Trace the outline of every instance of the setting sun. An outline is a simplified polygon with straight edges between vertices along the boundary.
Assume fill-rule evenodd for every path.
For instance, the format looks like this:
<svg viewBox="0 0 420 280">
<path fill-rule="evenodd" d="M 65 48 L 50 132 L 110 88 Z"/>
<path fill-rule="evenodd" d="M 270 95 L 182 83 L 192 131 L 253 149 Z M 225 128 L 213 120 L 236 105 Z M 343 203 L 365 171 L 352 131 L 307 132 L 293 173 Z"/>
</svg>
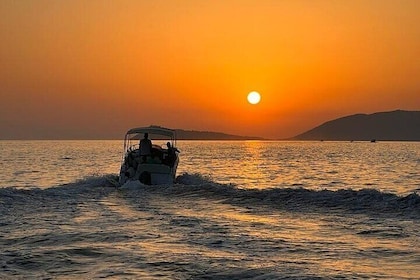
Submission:
<svg viewBox="0 0 420 280">
<path fill-rule="evenodd" d="M 261 99 L 261 95 L 257 92 L 255 91 L 253 91 L 249 93 L 247 97 L 249 103 L 252 104 L 257 104 L 259 103 Z"/>
</svg>

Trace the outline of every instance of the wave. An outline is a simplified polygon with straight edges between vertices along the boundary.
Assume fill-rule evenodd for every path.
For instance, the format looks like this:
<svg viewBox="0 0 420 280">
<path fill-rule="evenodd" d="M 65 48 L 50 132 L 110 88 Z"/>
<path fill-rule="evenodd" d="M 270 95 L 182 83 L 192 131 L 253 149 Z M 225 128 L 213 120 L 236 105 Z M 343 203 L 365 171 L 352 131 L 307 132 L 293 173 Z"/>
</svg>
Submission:
<svg viewBox="0 0 420 280">
<path fill-rule="evenodd" d="M 105 196 L 116 189 L 113 181 L 117 177 L 113 175 L 105 175 L 103 176 L 96 176 L 86 177 L 69 184 L 65 184 L 54 187 L 41 189 L 42 188 L 18 188 L 12 187 L 0 188 L 0 214 L 1 214 L 13 205 L 19 204 L 22 205 L 34 205 L 34 203 L 42 204 L 43 203 L 57 203 L 58 201 L 73 200 L 71 201 L 77 200 L 84 196 L 91 198 L 99 198 Z"/>
<path fill-rule="evenodd" d="M 130 196 L 142 195 L 146 192 L 151 192 L 157 195 L 177 197 L 178 196 L 193 196 L 205 199 L 247 207 L 267 207 L 280 210 L 300 212 L 326 212 L 330 213 L 334 212 L 375 216 L 420 220 L 420 196 L 416 193 L 403 196 L 387 193 L 374 189 L 368 189 L 354 190 L 350 189 L 336 190 L 312 190 L 299 187 L 295 188 L 247 189 L 239 188 L 233 184 L 218 184 L 209 177 L 198 174 L 190 174 L 186 173 L 177 177 L 176 183 L 172 185 L 148 186 L 139 183 L 127 185 L 123 188 L 116 188 L 117 176 L 111 175 L 84 178 L 73 183 L 45 189 L 34 188 L 30 189 L 19 189 L 11 187 L 0 189 L 0 214 L 9 204 L 20 203 L 24 204 L 37 200 L 46 203 L 51 202 L 55 203 L 59 200 L 68 200 L 99 199 L 113 192 L 120 191 L 130 192 Z"/>
<path fill-rule="evenodd" d="M 353 214 L 360 214 L 375 215 L 416 219 L 420 219 L 420 197 L 416 192 L 405 196 L 399 196 L 395 194 L 383 192 L 375 189 L 368 189 L 354 190 L 350 189 L 334 190 L 313 190 L 302 188 L 243 189 L 231 184 L 228 185 L 215 183 L 210 178 L 197 174 L 182 174 L 177 179 L 178 183 L 183 184 L 183 188 L 186 193 L 196 191 L 203 192 L 205 189 L 205 197 L 224 198 L 226 202 L 245 206 L 250 205 L 265 205 L 280 209 L 292 211 L 327 211 L 329 212 L 334 211 L 347 212 Z"/>
</svg>

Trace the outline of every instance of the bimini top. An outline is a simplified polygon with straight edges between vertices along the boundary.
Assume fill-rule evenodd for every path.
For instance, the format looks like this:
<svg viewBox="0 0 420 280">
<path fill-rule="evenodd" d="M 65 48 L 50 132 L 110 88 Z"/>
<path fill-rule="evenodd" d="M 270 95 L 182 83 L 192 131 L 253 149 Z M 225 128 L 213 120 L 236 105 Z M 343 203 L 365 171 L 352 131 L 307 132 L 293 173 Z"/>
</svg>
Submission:
<svg viewBox="0 0 420 280">
<path fill-rule="evenodd" d="M 167 137 L 175 138 L 175 130 L 170 129 L 158 126 L 150 126 L 148 127 L 143 127 L 133 128 L 127 131 L 126 135 L 133 134 L 142 134 L 147 133 L 151 134 L 169 136 Z"/>
</svg>

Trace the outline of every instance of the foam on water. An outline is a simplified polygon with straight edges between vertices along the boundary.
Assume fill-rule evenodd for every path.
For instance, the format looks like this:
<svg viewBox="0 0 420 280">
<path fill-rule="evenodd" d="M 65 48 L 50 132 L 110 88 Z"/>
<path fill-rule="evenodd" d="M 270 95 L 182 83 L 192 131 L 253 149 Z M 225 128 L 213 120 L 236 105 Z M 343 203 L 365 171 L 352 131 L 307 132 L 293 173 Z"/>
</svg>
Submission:
<svg viewBox="0 0 420 280">
<path fill-rule="evenodd" d="M 382 215 L 420 219 L 420 198 L 418 194 L 414 193 L 404 196 L 399 196 L 394 194 L 381 192 L 374 189 L 350 190 L 352 189 L 334 191 L 328 190 L 310 190 L 303 188 L 275 188 L 259 190 L 260 189 L 246 189 L 238 188 L 233 185 L 218 184 L 199 174 L 182 174 L 177 179 L 178 183 L 184 184 L 181 188 L 185 193 L 206 192 L 204 196 L 223 197 L 230 203 L 241 203 L 245 205 L 254 204 L 262 204 L 289 210 L 308 211 L 314 211 L 317 209 L 323 211 L 339 210 L 351 213 L 363 213 L 367 215 Z"/>
<path fill-rule="evenodd" d="M 130 181 L 122 186 L 118 186 L 119 190 L 130 191 L 148 190 L 170 196 L 175 195 L 199 195 L 204 198 L 223 199 L 227 203 L 242 205 L 262 205 L 282 209 L 300 211 L 340 211 L 352 214 L 381 215 L 400 218 L 420 219 L 420 197 L 417 193 L 401 196 L 372 189 L 352 190 L 309 190 L 301 187 L 291 188 L 249 189 L 238 188 L 233 184 L 219 184 L 207 176 L 196 173 L 192 174 L 185 173 L 178 176 L 175 185 L 148 186 L 136 181 Z M 0 189 L 2 205 L 20 202 L 22 203 L 33 202 L 34 197 L 42 196 L 51 200 L 71 198 L 78 195 L 86 194 L 101 194 L 104 190 L 111 191 L 117 187 L 115 183 L 118 178 L 114 175 L 105 175 L 107 176 L 91 177 L 81 179 L 73 183 L 46 189 L 33 188 L 29 189 L 18 189 L 11 187 Z"/>
</svg>

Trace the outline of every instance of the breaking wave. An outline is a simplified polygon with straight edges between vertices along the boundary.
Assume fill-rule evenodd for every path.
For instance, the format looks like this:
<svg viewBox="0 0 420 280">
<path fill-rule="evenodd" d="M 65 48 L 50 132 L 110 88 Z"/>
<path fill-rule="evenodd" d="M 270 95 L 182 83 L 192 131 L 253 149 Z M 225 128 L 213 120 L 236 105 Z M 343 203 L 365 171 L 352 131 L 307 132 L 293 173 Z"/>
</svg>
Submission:
<svg viewBox="0 0 420 280">
<path fill-rule="evenodd" d="M 302 212 L 314 212 L 322 214 L 322 212 L 334 212 L 354 214 L 363 214 L 371 216 L 382 216 L 395 218 L 420 219 L 420 197 L 416 192 L 405 196 L 401 196 L 372 189 L 354 190 L 350 189 L 336 190 L 312 190 L 301 188 L 242 189 L 232 184 L 222 184 L 214 182 L 211 178 L 198 174 L 190 174 L 186 173 L 177 177 L 175 185 L 149 186 L 138 184 L 132 184 L 126 188 L 116 187 L 117 177 L 112 175 L 84 178 L 73 183 L 45 189 L 34 188 L 30 189 L 19 189 L 11 187 L 0 189 L 0 208 L 2 213 L 9 204 L 30 202 L 34 204 L 34 200 L 48 202 L 63 200 L 99 199 L 111 193 L 120 191 L 131 192 L 130 196 L 142 195 L 146 192 L 157 195 L 178 197 L 193 195 L 202 199 L 215 200 L 234 205 L 249 207 L 267 207 L 280 210 Z"/>
<path fill-rule="evenodd" d="M 336 190 L 311 190 L 303 188 L 286 188 L 256 189 L 242 189 L 230 184 L 218 184 L 199 174 L 182 174 L 177 178 L 177 182 L 183 185 L 183 189 L 186 193 L 196 191 L 205 192 L 205 197 L 213 197 L 226 199 L 227 203 L 246 205 L 265 205 L 280 209 L 295 211 L 341 211 L 353 213 L 372 215 L 382 215 L 407 218 L 420 219 L 420 197 L 417 193 L 413 193 L 406 196 L 400 196 L 390 193 L 382 192 L 375 189 L 368 189 L 354 190 L 350 189 Z"/>
</svg>

